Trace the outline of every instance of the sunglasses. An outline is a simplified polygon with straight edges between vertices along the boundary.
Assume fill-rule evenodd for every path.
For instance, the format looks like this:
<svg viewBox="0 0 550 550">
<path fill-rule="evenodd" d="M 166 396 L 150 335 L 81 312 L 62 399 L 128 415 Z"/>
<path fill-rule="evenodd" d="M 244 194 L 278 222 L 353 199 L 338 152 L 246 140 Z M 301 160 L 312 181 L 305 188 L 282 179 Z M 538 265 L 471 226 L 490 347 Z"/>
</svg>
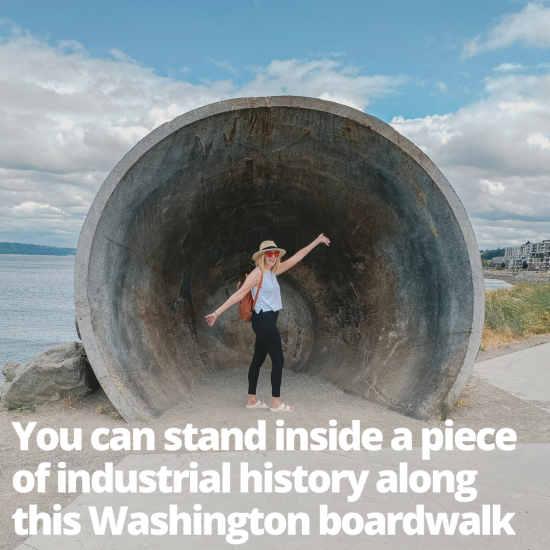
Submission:
<svg viewBox="0 0 550 550">
<path fill-rule="evenodd" d="M 268 251 L 270 252 L 266 252 L 266 256 L 270 258 L 274 256 L 275 258 L 279 257 L 279 251 Z"/>
</svg>

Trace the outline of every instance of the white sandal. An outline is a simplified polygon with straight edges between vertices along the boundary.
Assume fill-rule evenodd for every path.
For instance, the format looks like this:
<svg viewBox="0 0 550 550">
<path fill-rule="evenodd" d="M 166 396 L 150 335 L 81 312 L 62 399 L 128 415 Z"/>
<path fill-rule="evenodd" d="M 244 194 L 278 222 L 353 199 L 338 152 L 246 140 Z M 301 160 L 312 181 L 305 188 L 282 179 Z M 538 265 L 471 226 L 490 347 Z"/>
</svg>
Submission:
<svg viewBox="0 0 550 550">
<path fill-rule="evenodd" d="M 284 403 L 280 403 L 282 404 L 277 408 L 270 408 L 270 411 L 273 412 L 291 412 L 294 410 L 289 406 L 284 404 Z"/>
<path fill-rule="evenodd" d="M 264 403 L 259 400 L 258 399 L 254 405 L 246 405 L 246 408 L 249 409 L 257 409 L 259 408 L 264 409 L 268 408 L 267 404 Z"/>
</svg>

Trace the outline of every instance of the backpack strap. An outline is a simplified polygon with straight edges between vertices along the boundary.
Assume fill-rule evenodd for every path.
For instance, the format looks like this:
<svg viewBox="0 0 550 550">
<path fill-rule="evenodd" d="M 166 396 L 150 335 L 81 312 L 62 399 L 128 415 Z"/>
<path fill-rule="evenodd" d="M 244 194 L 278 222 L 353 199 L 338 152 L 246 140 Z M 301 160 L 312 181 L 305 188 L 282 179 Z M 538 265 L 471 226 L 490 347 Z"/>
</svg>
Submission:
<svg viewBox="0 0 550 550">
<path fill-rule="evenodd" d="M 259 294 L 263 281 L 263 272 L 261 269 L 261 277 L 256 295 L 252 305 L 252 310 L 255 307 Z"/>
</svg>

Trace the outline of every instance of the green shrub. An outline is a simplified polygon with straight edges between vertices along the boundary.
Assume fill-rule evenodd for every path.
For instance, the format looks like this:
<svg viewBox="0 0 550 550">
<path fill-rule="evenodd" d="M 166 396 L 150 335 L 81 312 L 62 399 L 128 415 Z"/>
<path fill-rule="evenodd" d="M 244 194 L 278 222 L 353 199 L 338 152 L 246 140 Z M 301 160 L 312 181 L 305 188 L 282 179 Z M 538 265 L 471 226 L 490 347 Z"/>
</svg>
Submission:
<svg viewBox="0 0 550 550">
<path fill-rule="evenodd" d="M 32 414 L 36 412 L 36 405 L 30 404 L 28 405 L 24 405 L 16 409 L 17 412 L 24 414 Z"/>
</svg>

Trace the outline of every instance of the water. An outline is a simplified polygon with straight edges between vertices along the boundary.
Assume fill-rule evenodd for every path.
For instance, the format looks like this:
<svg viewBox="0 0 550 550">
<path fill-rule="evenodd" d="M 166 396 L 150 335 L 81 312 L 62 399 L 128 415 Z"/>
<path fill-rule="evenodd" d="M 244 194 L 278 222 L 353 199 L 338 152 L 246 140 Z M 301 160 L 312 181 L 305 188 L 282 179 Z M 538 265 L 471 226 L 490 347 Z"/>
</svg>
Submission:
<svg viewBox="0 0 550 550">
<path fill-rule="evenodd" d="M 29 256 L 0 254 L 0 369 L 8 361 L 26 362 L 37 354 L 56 344 L 74 341 L 79 341 L 75 330 L 74 281 L 75 256 Z"/>
<path fill-rule="evenodd" d="M 485 291 L 492 290 L 502 289 L 503 288 L 510 289 L 514 286 L 509 283 L 502 280 L 494 279 L 484 279 L 485 289 Z"/>
</svg>

